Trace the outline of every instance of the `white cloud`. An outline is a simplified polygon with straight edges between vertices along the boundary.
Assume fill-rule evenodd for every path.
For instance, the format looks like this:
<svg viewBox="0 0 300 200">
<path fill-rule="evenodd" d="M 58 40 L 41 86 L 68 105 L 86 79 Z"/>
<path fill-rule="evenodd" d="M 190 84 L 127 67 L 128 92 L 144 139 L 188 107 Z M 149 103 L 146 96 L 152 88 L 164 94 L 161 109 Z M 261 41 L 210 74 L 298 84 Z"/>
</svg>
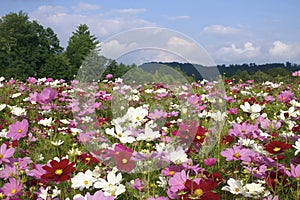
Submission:
<svg viewBox="0 0 300 200">
<path fill-rule="evenodd" d="M 169 16 L 168 19 L 173 20 L 185 20 L 190 19 L 190 16 L 186 15 L 181 15 L 177 16 Z"/>
<path fill-rule="evenodd" d="M 84 3 L 83 2 L 79 3 L 77 4 L 79 5 L 73 6 L 73 10 L 77 13 L 88 11 L 97 10 L 101 9 L 100 8 L 100 6 L 99 5 Z"/>
<path fill-rule="evenodd" d="M 66 8 L 59 6 L 40 6 L 40 7 L 28 15 L 33 19 L 37 20 L 45 27 L 51 27 L 58 36 L 61 42 L 62 46 L 66 47 L 69 38 L 75 30 L 79 24 L 87 24 L 89 27 L 92 34 L 101 39 L 104 39 L 112 35 L 129 29 L 145 27 L 151 26 L 155 26 L 155 23 L 145 20 L 139 17 L 140 12 L 141 13 L 146 11 L 143 8 L 139 9 L 117 9 L 111 10 L 105 13 L 88 13 L 90 14 L 68 12 Z M 89 4 L 80 4 L 81 8 L 88 9 L 92 9 L 93 5 Z"/>
<path fill-rule="evenodd" d="M 100 54 L 108 58 L 114 59 L 118 59 L 121 56 L 134 50 L 138 47 L 138 44 L 134 42 L 128 44 L 124 43 L 120 43 L 118 40 L 114 39 L 106 42 L 101 45 L 101 49 Z"/>
<path fill-rule="evenodd" d="M 242 61 L 246 62 L 249 60 L 247 59 L 252 59 L 257 58 L 260 54 L 260 47 L 255 47 L 251 42 L 247 42 L 245 43 L 244 43 L 243 47 L 240 48 L 233 44 L 229 47 L 223 47 L 218 50 L 216 54 L 217 58 L 222 61 L 225 62 L 229 62 L 233 63 L 238 61 Z"/>
<path fill-rule="evenodd" d="M 117 15 L 115 14 L 130 15 L 137 15 L 146 11 L 146 9 L 142 8 L 136 9 L 131 8 L 127 9 L 113 9 L 108 13 L 112 14 Z"/>
<path fill-rule="evenodd" d="M 273 46 L 269 49 L 269 53 L 271 57 L 277 60 L 278 59 L 292 59 L 298 57 L 296 56 L 300 56 L 300 47 L 298 46 L 284 43 L 278 40 L 273 42 Z"/>
<path fill-rule="evenodd" d="M 238 28 L 228 26 L 220 25 L 209 25 L 211 26 L 207 26 L 203 28 L 203 32 L 209 34 L 214 34 L 229 35 L 236 34 L 242 31 Z"/>
<path fill-rule="evenodd" d="M 210 57 L 207 53 L 204 48 L 200 47 L 196 42 L 186 40 L 186 39 L 179 37 L 173 36 L 172 38 L 171 36 L 167 43 L 167 49 L 169 49 L 173 51 L 173 52 L 177 52 L 181 57 L 185 59 L 189 62 L 196 64 L 209 65 L 207 66 L 212 65 L 212 61 Z"/>
</svg>

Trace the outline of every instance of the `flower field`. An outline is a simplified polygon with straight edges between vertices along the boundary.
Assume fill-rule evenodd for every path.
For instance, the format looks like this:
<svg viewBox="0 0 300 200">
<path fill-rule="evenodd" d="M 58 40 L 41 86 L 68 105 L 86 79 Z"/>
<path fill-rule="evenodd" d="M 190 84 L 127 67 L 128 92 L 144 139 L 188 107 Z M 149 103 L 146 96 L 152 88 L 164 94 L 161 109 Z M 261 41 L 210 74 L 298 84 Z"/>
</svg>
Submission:
<svg viewBox="0 0 300 200">
<path fill-rule="evenodd" d="M 112 80 L 111 76 L 102 82 L 92 83 L 83 89 L 77 80 L 67 83 L 63 80 L 54 80 L 50 78 L 38 79 L 31 77 L 24 82 L 0 79 L 0 199 L 46 199 L 104 200 L 121 199 L 159 200 L 176 199 L 205 199 L 209 200 L 226 199 L 263 199 L 267 200 L 284 199 L 300 199 L 300 86 L 296 75 L 292 84 L 271 82 L 257 83 L 251 81 L 234 83 L 230 80 L 223 81 L 224 93 L 216 91 L 215 82 L 203 81 L 173 88 L 161 83 L 155 83 L 133 86 L 122 83 L 122 79 Z"/>
</svg>

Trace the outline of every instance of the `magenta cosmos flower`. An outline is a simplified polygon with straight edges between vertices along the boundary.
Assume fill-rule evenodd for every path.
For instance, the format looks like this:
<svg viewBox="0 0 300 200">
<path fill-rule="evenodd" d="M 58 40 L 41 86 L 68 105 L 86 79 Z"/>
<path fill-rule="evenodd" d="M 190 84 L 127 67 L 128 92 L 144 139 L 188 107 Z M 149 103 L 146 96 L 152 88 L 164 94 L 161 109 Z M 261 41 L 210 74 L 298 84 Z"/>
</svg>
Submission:
<svg viewBox="0 0 300 200">
<path fill-rule="evenodd" d="M 41 93 L 37 95 L 36 99 L 39 103 L 46 104 L 50 103 L 50 102 L 56 98 L 58 94 L 57 91 L 51 88 L 44 88 Z"/>
<path fill-rule="evenodd" d="M 6 197 L 10 197 L 14 196 L 19 195 L 22 189 L 23 189 L 23 185 L 20 183 L 20 179 L 18 177 L 17 181 L 15 178 L 9 178 L 9 182 L 5 184 L 4 185 L 1 189 L 4 195 L 8 196 Z"/>
<path fill-rule="evenodd" d="M 82 197 L 80 197 L 73 199 L 76 200 L 114 200 L 114 197 L 112 196 L 105 196 L 103 192 L 100 190 L 98 191 L 93 195 L 92 195 L 88 192 L 85 197 L 86 198 Z"/>
<path fill-rule="evenodd" d="M 20 122 L 18 121 L 13 124 L 12 123 L 9 127 L 9 131 L 7 135 L 7 137 L 12 139 L 13 140 L 19 140 L 21 138 L 25 137 L 27 133 L 28 129 L 28 124 L 29 126 L 27 119 L 24 119 Z"/>
<path fill-rule="evenodd" d="M 16 149 L 12 148 L 7 149 L 7 145 L 4 143 L 3 143 L 0 148 L 0 163 L 1 165 L 3 161 L 4 162 L 9 163 L 9 157 L 10 159 L 13 155 L 15 150 Z"/>
<path fill-rule="evenodd" d="M 245 161 L 247 162 L 251 161 L 251 157 L 254 157 L 255 153 L 252 150 L 245 148 L 239 146 L 233 145 L 233 148 L 228 148 L 221 152 L 221 155 L 226 158 L 226 161 L 239 160 Z"/>
</svg>

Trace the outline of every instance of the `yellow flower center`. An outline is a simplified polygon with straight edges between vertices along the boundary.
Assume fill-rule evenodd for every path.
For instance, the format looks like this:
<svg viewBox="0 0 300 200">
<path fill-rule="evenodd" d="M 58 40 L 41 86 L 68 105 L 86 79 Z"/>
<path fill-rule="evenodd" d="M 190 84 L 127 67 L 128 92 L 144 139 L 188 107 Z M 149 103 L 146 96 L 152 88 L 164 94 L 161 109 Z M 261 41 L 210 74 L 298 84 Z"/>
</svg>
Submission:
<svg viewBox="0 0 300 200">
<path fill-rule="evenodd" d="M 118 133 L 117 135 L 118 137 L 122 137 L 122 133 Z"/>
<path fill-rule="evenodd" d="M 16 190 L 15 188 L 11 190 L 11 194 L 15 194 L 17 192 L 17 188 Z"/>
<path fill-rule="evenodd" d="M 92 159 L 88 157 L 86 158 L 84 159 L 89 162 L 89 161 Z"/>
<path fill-rule="evenodd" d="M 89 183 L 88 179 L 87 181 L 86 179 L 84 182 L 85 185 L 88 185 Z"/>
<path fill-rule="evenodd" d="M 169 173 L 170 175 L 174 175 L 176 173 L 174 171 L 170 171 Z"/>
<path fill-rule="evenodd" d="M 19 134 L 23 132 L 22 131 L 21 129 L 18 129 L 18 132 Z"/>
<path fill-rule="evenodd" d="M 237 152 L 234 154 L 234 157 L 239 158 L 242 156 Z"/>
<path fill-rule="evenodd" d="M 59 169 L 55 170 L 55 172 L 56 175 L 60 175 L 64 172 L 63 171 L 62 169 Z"/>
<path fill-rule="evenodd" d="M 140 117 L 138 115 L 136 118 L 137 121 L 140 121 Z"/>
<path fill-rule="evenodd" d="M 273 150 L 275 151 L 273 152 L 277 152 L 281 150 L 281 148 L 277 147 L 276 146 Z"/>
<path fill-rule="evenodd" d="M 239 188 L 235 188 L 235 191 L 236 193 L 240 191 L 240 189 Z"/>
<path fill-rule="evenodd" d="M 0 159 L 4 157 L 2 156 L 4 155 L 0 154 Z"/>
<path fill-rule="evenodd" d="M 129 161 L 125 158 L 123 158 L 122 161 L 123 164 L 125 164 Z"/>
<path fill-rule="evenodd" d="M 201 136 L 196 136 L 196 139 L 199 140 L 201 139 Z"/>
<path fill-rule="evenodd" d="M 194 193 L 196 196 L 201 197 L 203 194 L 203 190 L 199 188 L 195 190 Z"/>
</svg>

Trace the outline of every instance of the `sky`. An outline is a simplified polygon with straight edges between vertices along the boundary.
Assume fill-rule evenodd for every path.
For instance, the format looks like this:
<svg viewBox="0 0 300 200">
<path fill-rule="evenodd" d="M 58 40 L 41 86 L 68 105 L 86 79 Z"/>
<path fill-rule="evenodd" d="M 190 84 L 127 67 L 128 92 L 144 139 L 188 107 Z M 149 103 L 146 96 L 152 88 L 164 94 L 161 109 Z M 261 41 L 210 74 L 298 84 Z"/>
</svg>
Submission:
<svg viewBox="0 0 300 200">
<path fill-rule="evenodd" d="M 233 0 L 137 0 L 88 0 L 84 1 L 80 0 L 0 0 L 0 17 L 12 12 L 18 12 L 22 10 L 29 15 L 30 20 L 36 20 L 45 27 L 51 27 L 60 39 L 61 46 L 66 47 L 69 38 L 79 24 L 87 24 L 92 32 L 103 45 L 106 50 L 118 52 L 122 49 L 123 54 L 127 50 L 144 47 L 152 42 L 154 47 L 163 49 L 167 48 L 168 52 L 172 52 L 176 55 L 186 56 L 188 60 L 197 57 L 201 48 L 216 64 L 230 64 L 255 63 L 259 64 L 275 62 L 290 62 L 300 64 L 300 0 L 253 0 L 249 1 Z M 114 36 L 136 28 L 141 29 L 146 27 L 157 27 L 157 29 L 147 29 L 151 31 L 161 29 L 168 33 L 161 37 L 165 39 L 165 45 L 158 45 L 158 42 L 164 42 L 156 39 L 143 38 L 145 34 L 133 34 L 129 35 L 131 43 L 122 43 Z M 167 60 L 168 54 L 160 53 L 162 61 Z M 137 41 L 149 41 L 140 45 Z M 134 37 L 141 37 L 134 42 Z"/>
</svg>

